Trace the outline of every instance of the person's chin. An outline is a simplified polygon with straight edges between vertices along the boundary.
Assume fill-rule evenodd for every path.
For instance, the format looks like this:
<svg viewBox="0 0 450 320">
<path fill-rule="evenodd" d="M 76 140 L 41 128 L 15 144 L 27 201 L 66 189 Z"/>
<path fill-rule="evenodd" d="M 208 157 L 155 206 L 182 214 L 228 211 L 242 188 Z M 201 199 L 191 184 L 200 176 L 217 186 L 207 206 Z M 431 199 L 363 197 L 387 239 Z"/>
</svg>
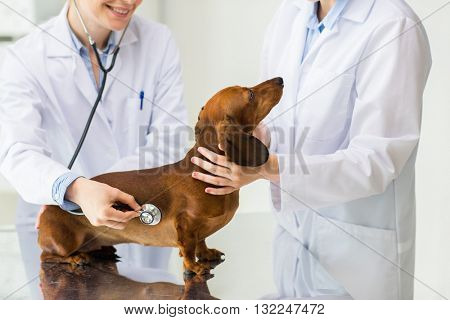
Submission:
<svg viewBox="0 0 450 320">
<path fill-rule="evenodd" d="M 123 31 L 126 27 L 128 23 L 129 22 L 122 22 L 124 21 L 119 22 L 113 21 L 109 21 L 108 25 L 110 30 L 118 32 Z"/>
</svg>

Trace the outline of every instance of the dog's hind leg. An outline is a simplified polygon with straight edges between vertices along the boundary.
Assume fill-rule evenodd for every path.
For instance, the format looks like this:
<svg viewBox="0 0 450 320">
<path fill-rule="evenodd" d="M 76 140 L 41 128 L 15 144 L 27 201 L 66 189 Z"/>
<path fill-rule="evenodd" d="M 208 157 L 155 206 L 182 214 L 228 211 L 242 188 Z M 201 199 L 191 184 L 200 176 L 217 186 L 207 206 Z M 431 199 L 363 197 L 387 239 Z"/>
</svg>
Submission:
<svg viewBox="0 0 450 320">
<path fill-rule="evenodd" d="M 68 263 L 74 266 L 87 265 L 93 259 L 88 253 L 80 252 L 80 248 L 82 248 L 86 238 L 86 234 L 80 226 L 83 226 L 72 217 L 63 217 L 59 208 L 51 206 L 41 215 L 38 239 L 39 245 L 43 251 L 41 257 L 41 262 L 58 263 Z"/>
<path fill-rule="evenodd" d="M 41 255 L 41 261 L 47 263 L 60 263 L 69 264 L 74 267 L 79 266 L 89 265 L 96 262 L 112 262 L 114 263 L 119 261 L 119 256 L 116 255 L 116 249 L 110 245 L 106 247 L 102 247 L 101 249 L 88 252 L 78 252 L 71 254 L 61 255 L 46 251 L 43 251 Z"/>
</svg>

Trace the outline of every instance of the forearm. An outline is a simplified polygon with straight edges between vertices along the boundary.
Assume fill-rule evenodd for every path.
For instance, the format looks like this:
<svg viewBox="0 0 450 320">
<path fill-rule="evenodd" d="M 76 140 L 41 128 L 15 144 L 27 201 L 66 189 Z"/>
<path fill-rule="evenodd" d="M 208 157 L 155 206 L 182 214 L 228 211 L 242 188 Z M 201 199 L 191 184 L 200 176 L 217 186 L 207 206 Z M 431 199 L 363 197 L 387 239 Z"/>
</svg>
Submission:
<svg viewBox="0 0 450 320">
<path fill-rule="evenodd" d="M 33 150 L 23 151 L 16 148 L 11 148 L 5 158 L 0 160 L 0 171 L 8 181 L 25 201 L 30 203 L 42 205 L 43 204 L 55 204 L 52 194 L 53 183 L 62 175 L 69 171 L 65 167 L 45 155 Z"/>
<path fill-rule="evenodd" d="M 280 182 L 275 184 L 278 188 L 286 208 L 293 209 L 301 207 L 303 203 L 316 209 L 327 207 L 360 199 L 383 193 L 392 181 L 397 178 L 410 158 L 414 155 L 414 151 L 417 145 L 417 136 L 410 139 L 389 139 L 372 137 L 371 141 L 362 138 L 353 141 L 347 149 L 338 151 L 334 154 L 305 156 L 300 160 L 294 155 L 279 155 Z"/>
</svg>

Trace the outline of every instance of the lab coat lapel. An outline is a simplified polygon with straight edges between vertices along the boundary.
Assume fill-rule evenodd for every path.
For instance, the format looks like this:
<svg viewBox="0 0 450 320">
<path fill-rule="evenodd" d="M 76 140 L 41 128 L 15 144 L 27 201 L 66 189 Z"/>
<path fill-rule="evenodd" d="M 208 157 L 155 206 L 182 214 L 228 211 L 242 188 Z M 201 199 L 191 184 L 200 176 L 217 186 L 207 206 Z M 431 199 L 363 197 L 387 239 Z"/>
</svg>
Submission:
<svg viewBox="0 0 450 320">
<path fill-rule="evenodd" d="M 346 19 L 358 23 L 364 23 L 374 3 L 374 0 L 367 0 L 363 1 L 351 0 L 348 4 L 344 10 L 342 14 L 342 19 Z M 324 31 L 311 47 L 302 64 L 302 68 L 306 65 L 310 65 L 312 60 L 316 57 L 319 50 L 323 45 L 326 41 L 332 37 L 337 35 L 339 31 L 339 22 L 334 25 L 333 30 L 324 29 Z"/>
<path fill-rule="evenodd" d="M 93 104 L 97 95 L 96 90 L 91 80 L 86 67 L 79 54 L 73 46 L 73 42 L 68 29 L 67 16 L 68 5 L 66 4 L 59 15 L 56 19 L 55 24 L 47 33 L 49 34 L 48 41 L 47 57 L 50 58 L 50 63 L 56 60 L 71 58 L 72 62 L 71 68 L 69 69 L 73 76 L 74 86 L 77 87 L 83 97 L 85 97 L 88 103 Z M 68 61 L 64 61 L 64 63 L 71 63 Z"/>
<path fill-rule="evenodd" d="M 89 113 L 97 98 L 98 92 L 94 85 L 84 62 L 80 56 L 74 53 L 73 60 L 74 58 L 73 69 L 73 76 L 74 86 L 76 86 L 80 94 L 84 97 L 86 101 L 86 105 L 89 106 Z M 98 119 L 100 119 L 106 133 L 112 136 L 113 134 L 112 130 L 104 109 L 103 102 L 107 94 L 106 89 L 103 93 L 102 99 L 99 104 L 92 122 L 94 122 Z M 110 74 L 107 79 L 107 83 L 112 80 Z M 111 142 L 115 140 L 111 138 Z"/>
<path fill-rule="evenodd" d="M 337 23 L 333 28 L 332 30 L 326 29 L 324 29 L 324 30 L 313 44 L 306 56 L 305 56 L 300 68 L 302 73 L 305 66 L 311 65 L 314 64 L 315 60 L 320 49 L 326 41 L 337 34 L 339 30 L 338 25 Z"/>
<path fill-rule="evenodd" d="M 290 150 L 279 150 L 282 152 L 293 152 L 295 133 L 295 118 L 294 113 L 296 108 L 299 84 L 301 61 L 301 57 L 304 49 L 307 32 L 308 13 L 312 4 L 304 4 L 300 9 L 292 28 L 291 36 L 280 61 L 278 73 L 283 76 L 285 83 L 284 95 L 281 104 L 282 108 L 279 108 L 279 116 L 278 123 L 282 124 L 283 127 L 288 130 L 288 135 L 287 140 L 289 144 L 285 146 Z"/>
<path fill-rule="evenodd" d="M 79 92 L 86 100 L 87 104 L 93 105 L 97 97 L 97 92 L 92 81 L 85 64 L 81 57 L 77 54 L 73 53 L 73 57 L 72 72 L 73 76 L 74 86 L 78 88 Z"/>
<path fill-rule="evenodd" d="M 66 26 L 67 3 L 57 17 L 53 26 L 45 31 L 49 36 L 45 38 L 46 58 L 42 63 L 37 63 L 34 67 L 38 70 L 36 73 L 42 75 L 39 81 L 48 98 L 54 106 L 60 105 L 58 97 L 59 91 L 65 85 L 60 82 L 65 80 L 60 75 L 69 70 L 73 62 L 74 51 L 71 45 L 71 40 Z M 69 129 L 69 125 L 64 116 L 61 108 L 56 107 L 52 109 L 54 119 L 60 124 L 61 138 L 67 139 L 65 143 L 61 143 L 61 148 L 66 148 L 68 154 L 74 150 L 76 145 Z M 77 172 L 83 172 L 80 168 Z"/>
<path fill-rule="evenodd" d="M 308 80 L 308 74 L 315 74 L 320 71 L 315 70 L 314 67 L 321 64 L 318 53 L 320 49 L 326 41 L 338 33 L 338 26 L 336 25 L 332 30 L 324 29 L 323 33 L 319 37 L 313 44 L 300 66 L 298 79 L 299 85 L 296 92 L 297 96 L 296 97 L 297 103 L 295 108 L 294 131 L 294 146 L 298 148 L 302 147 L 301 139 L 303 139 L 305 134 L 307 134 L 305 125 L 301 121 L 299 114 L 302 107 L 302 102 L 306 100 L 310 94 L 316 94 L 313 92 L 308 92 L 302 89 Z M 299 152 L 302 150 L 295 150 L 295 152 Z"/>
<path fill-rule="evenodd" d="M 122 56 L 123 52 L 119 52 L 117 58 L 116 57 L 116 62 L 112 71 L 108 74 L 106 83 L 104 91 L 104 95 L 105 97 L 110 94 L 109 93 L 110 89 L 112 86 L 114 82 L 119 81 L 120 83 L 120 72 L 122 65 Z M 112 59 L 112 55 L 110 55 L 107 60 L 107 65 L 106 63 L 105 67 L 109 67 L 111 65 Z"/>
</svg>

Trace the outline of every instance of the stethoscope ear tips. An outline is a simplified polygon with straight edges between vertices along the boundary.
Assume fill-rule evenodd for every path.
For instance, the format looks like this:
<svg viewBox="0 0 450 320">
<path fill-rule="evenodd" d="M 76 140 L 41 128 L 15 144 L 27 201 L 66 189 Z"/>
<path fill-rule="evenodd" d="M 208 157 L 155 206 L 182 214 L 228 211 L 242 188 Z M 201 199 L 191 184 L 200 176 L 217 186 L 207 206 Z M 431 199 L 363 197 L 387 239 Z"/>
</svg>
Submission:
<svg viewBox="0 0 450 320">
<path fill-rule="evenodd" d="M 140 215 L 140 220 L 143 224 L 152 226 L 160 223 L 162 218 L 162 214 L 161 210 L 152 204 L 145 204 L 142 206 L 142 210 L 139 211 Z"/>
</svg>

